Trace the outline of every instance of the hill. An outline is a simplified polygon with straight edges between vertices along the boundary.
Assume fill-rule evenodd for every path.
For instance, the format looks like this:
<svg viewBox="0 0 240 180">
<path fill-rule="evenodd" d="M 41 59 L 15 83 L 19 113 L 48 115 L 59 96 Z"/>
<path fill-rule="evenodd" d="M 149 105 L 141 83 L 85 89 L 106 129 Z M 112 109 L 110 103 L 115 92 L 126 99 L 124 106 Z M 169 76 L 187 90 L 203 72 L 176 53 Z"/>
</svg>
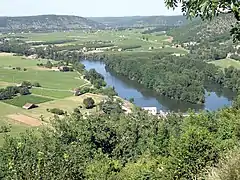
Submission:
<svg viewBox="0 0 240 180">
<path fill-rule="evenodd" d="M 77 16 L 59 15 L 41 15 L 37 16 L 32 16 L 12 17 L 0 17 L 0 30 L 1 32 L 12 31 L 21 31 L 30 30 L 35 31 L 54 30 L 65 30 L 82 29 L 103 28 L 105 28 L 105 25 L 96 22 L 82 17 Z"/>
<path fill-rule="evenodd" d="M 235 24 L 235 19 L 232 15 L 228 14 L 230 15 L 223 15 L 216 18 L 211 21 L 212 22 L 208 21 L 195 20 L 188 24 L 184 26 L 177 28 L 173 29 L 167 33 L 169 34 L 169 35 L 174 37 L 174 40 L 182 43 L 183 42 L 187 42 L 191 41 L 195 42 L 208 41 L 215 42 L 213 41 L 223 40 L 225 41 L 230 39 L 230 33 L 231 25 Z"/>
<path fill-rule="evenodd" d="M 168 26 L 177 26 L 185 24 L 189 21 L 183 16 L 127 16 L 125 17 L 91 17 L 88 19 L 107 25 L 111 27 L 149 27 Z"/>
</svg>

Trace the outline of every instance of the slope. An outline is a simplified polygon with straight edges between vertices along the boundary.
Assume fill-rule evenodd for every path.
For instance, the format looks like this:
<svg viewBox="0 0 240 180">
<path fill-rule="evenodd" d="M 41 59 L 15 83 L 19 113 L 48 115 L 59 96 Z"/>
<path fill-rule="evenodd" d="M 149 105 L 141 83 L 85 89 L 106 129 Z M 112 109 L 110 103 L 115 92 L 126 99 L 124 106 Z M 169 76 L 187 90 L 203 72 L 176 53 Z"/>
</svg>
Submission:
<svg viewBox="0 0 240 180">
<path fill-rule="evenodd" d="M 82 17 L 77 16 L 59 15 L 41 15 L 37 16 L 32 16 L 12 17 L 0 17 L 0 31 L 19 31 L 30 30 L 34 31 L 51 30 L 65 30 L 82 29 L 103 28 L 105 28 L 105 25 L 93 21 Z"/>
<path fill-rule="evenodd" d="M 177 26 L 185 24 L 188 22 L 184 16 L 128 16 L 124 17 L 92 17 L 88 19 L 102 23 L 111 27 L 147 27 L 166 26 Z"/>
<path fill-rule="evenodd" d="M 180 42 L 187 42 L 192 41 L 194 42 L 209 41 L 213 42 L 220 39 L 225 40 L 229 40 L 230 38 L 230 31 L 231 27 L 235 22 L 235 20 L 233 16 L 229 14 L 230 15 L 223 15 L 216 18 L 211 21 L 212 22 L 208 21 L 195 20 L 188 24 L 184 26 L 177 28 L 174 29 L 168 32 L 168 35 L 173 36 L 175 41 Z"/>
</svg>

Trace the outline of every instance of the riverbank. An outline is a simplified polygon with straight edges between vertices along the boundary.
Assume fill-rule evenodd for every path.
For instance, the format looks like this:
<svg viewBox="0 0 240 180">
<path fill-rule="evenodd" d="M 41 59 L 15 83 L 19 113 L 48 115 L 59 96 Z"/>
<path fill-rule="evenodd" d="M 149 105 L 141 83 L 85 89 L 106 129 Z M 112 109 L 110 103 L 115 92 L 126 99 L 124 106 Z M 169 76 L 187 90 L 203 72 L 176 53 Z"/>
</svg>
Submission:
<svg viewBox="0 0 240 180">
<path fill-rule="evenodd" d="M 104 79 L 108 86 L 114 87 L 115 90 L 121 98 L 129 100 L 130 98 L 134 98 L 134 104 L 140 107 L 157 107 L 158 110 L 167 111 L 182 112 L 186 112 L 190 109 L 194 109 L 195 111 L 206 110 L 214 111 L 220 108 L 231 105 L 233 95 L 228 91 L 220 90 L 219 86 L 214 86 L 206 88 L 205 97 L 205 103 L 202 105 L 193 104 L 168 98 L 160 95 L 155 92 L 144 87 L 138 83 L 130 80 L 123 76 L 119 75 L 112 71 L 108 68 L 106 68 L 104 61 L 94 60 L 82 60 L 81 63 L 84 64 L 85 68 L 88 70 L 93 68 L 104 77 Z"/>
</svg>

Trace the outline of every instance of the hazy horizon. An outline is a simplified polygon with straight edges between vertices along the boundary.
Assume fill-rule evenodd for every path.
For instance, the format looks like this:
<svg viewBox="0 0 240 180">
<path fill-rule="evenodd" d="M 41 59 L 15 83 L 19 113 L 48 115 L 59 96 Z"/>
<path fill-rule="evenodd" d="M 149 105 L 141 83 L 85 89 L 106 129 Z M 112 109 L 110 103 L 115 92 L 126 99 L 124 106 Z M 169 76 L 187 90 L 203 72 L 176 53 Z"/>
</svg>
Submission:
<svg viewBox="0 0 240 180">
<path fill-rule="evenodd" d="M 150 0 L 146 1 L 128 0 L 115 1 L 111 0 L 90 0 L 81 2 L 78 0 L 70 0 L 66 1 L 60 0 L 53 0 L 49 1 L 45 0 L 23 0 L 19 1 L 15 0 L 2 0 L 0 8 L 0 16 L 24 16 L 47 15 L 72 15 L 86 17 L 112 17 L 135 16 L 169 16 L 182 15 L 182 14 L 179 8 L 174 11 L 167 9 L 164 4 L 163 0 Z"/>
</svg>

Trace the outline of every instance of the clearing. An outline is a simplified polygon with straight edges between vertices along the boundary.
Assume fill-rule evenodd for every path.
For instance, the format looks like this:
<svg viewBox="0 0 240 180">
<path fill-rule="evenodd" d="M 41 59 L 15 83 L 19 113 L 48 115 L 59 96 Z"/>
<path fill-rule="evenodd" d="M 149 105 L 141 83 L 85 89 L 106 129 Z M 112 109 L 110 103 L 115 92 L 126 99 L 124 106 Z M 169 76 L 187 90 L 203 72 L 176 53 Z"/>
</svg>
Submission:
<svg viewBox="0 0 240 180">
<path fill-rule="evenodd" d="M 212 61 L 209 63 L 215 64 L 215 65 L 220 67 L 222 68 L 226 68 L 232 66 L 238 69 L 240 69 L 240 61 L 238 61 L 231 59 L 224 59 L 220 60 Z"/>
</svg>

